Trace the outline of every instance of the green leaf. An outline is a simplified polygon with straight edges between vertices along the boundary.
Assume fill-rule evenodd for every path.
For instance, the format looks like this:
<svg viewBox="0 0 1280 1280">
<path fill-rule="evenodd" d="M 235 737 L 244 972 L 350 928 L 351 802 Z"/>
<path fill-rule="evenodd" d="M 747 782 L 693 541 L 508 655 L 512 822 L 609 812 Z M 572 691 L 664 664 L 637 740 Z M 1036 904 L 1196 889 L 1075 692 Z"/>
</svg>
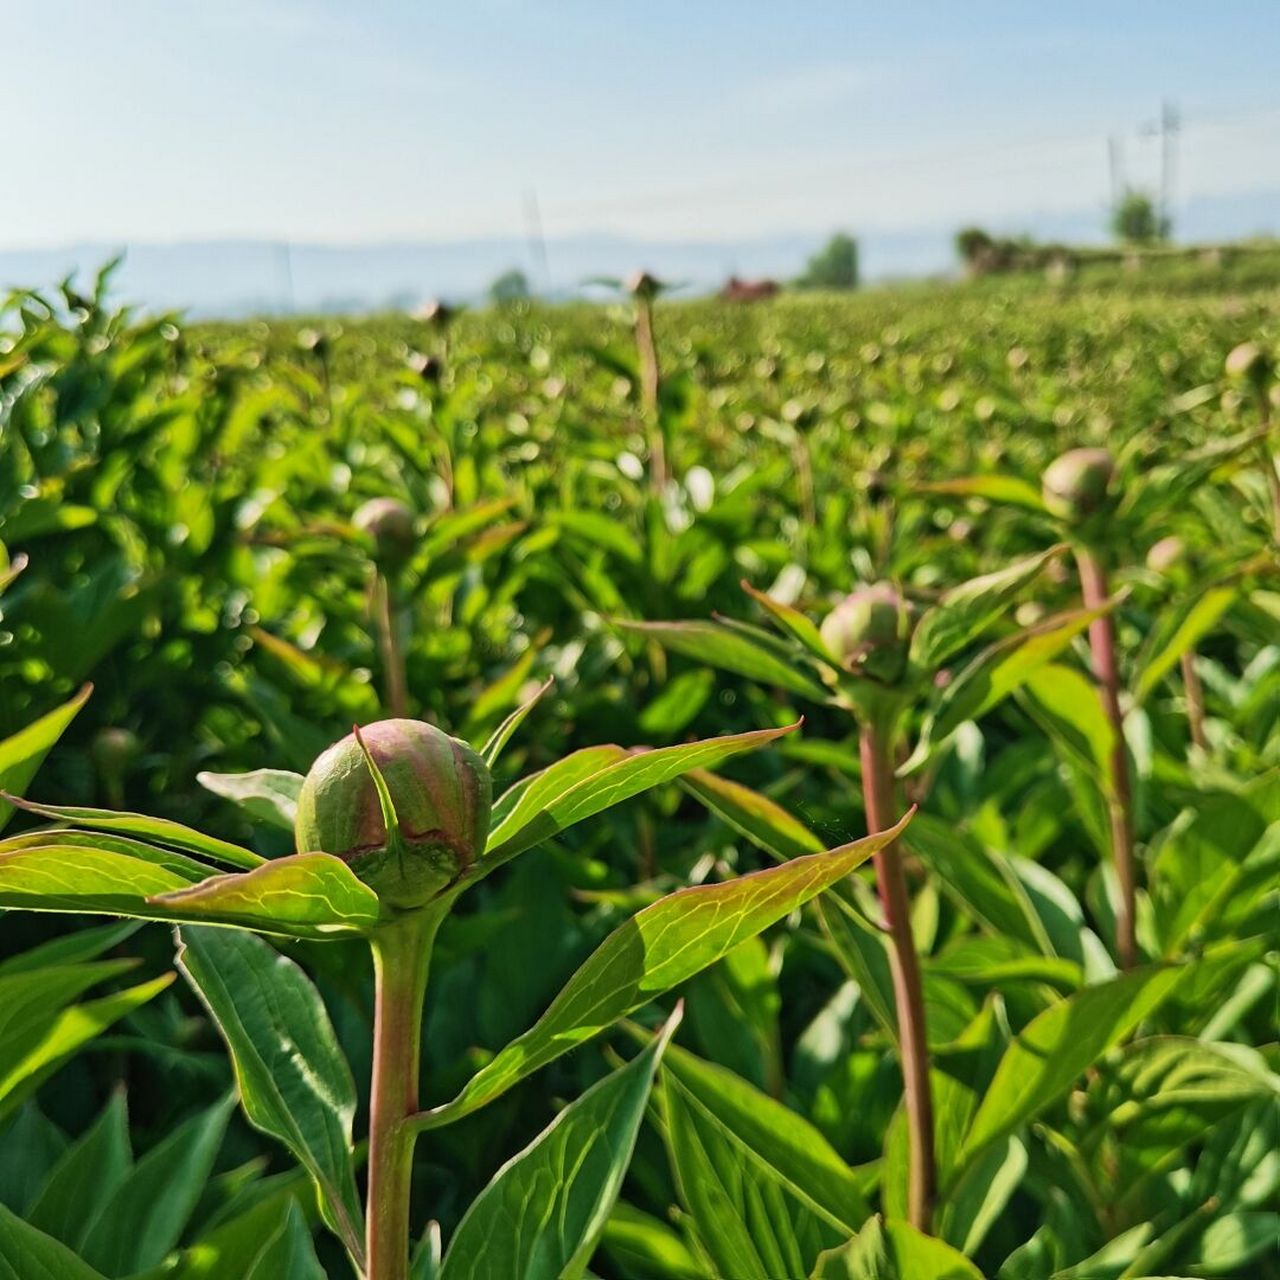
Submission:
<svg viewBox="0 0 1280 1280">
<path fill-rule="evenodd" d="M 906 1222 L 891 1219 L 884 1223 L 878 1216 L 869 1221 L 856 1236 L 837 1249 L 821 1254 L 810 1280 L 983 1280 L 982 1275 L 969 1260 L 942 1241 L 923 1234 Z"/>
<path fill-rule="evenodd" d="M 267 1243 L 254 1261 L 244 1280 L 326 1280 L 326 1274 L 316 1255 L 310 1232 L 297 1203 L 288 1204 L 284 1225 Z"/>
<path fill-rule="evenodd" d="M 1054 743 L 1082 765 L 1106 795 L 1110 789 L 1110 754 L 1114 740 L 1114 731 L 1103 710 L 1096 686 L 1086 675 L 1075 669 L 1051 663 L 1028 675 L 1019 693 L 1021 702 Z"/>
<path fill-rule="evenodd" d="M 78 929 L 11 957 L 0 964 L 0 978 L 22 972 L 32 972 L 51 966 L 86 963 L 93 960 L 132 936 L 140 926 L 140 922 L 126 921 L 101 927 Z"/>
<path fill-rule="evenodd" d="M 204 834 L 172 821 L 138 814 L 82 807 L 55 806 L 22 801 L 20 807 L 37 814 L 72 825 L 102 831 L 114 831 L 141 839 L 152 840 L 209 857 L 217 861 L 248 869 L 261 865 L 266 859 L 241 847 Z"/>
<path fill-rule="evenodd" d="M 281 1140 L 307 1170 L 319 1188 L 324 1217 L 357 1259 L 362 1251 L 361 1211 L 355 1185 L 351 1133 L 357 1098 L 354 1081 L 318 992 L 300 968 L 264 941 L 246 933 L 187 926 L 179 931 L 178 965 L 204 1003 L 228 1045 L 245 1114 L 255 1127 Z"/>
<path fill-rule="evenodd" d="M 520 791 L 518 799 L 490 834 L 485 855 L 473 870 L 473 879 L 486 874 L 489 870 L 579 821 L 697 768 L 712 767 L 735 755 L 758 748 L 794 730 L 798 725 L 731 735 L 654 750 L 631 752 L 584 777 L 551 766 Z M 571 755 L 561 765 L 573 760 Z"/>
<path fill-rule="evenodd" d="M 910 656 L 913 665 L 926 672 L 936 671 L 948 658 L 966 647 L 1001 616 L 1014 596 L 1036 577 L 1044 567 L 1065 548 L 1056 546 L 1042 553 L 1014 563 L 1001 570 L 970 580 L 944 592 L 936 605 L 925 611 L 912 634 Z"/>
<path fill-rule="evenodd" d="M 21 797 L 47 754 L 86 702 L 92 691 L 92 685 L 85 685 L 75 697 L 20 731 L 0 742 L 0 831 L 6 825 L 15 807 L 2 796 Z"/>
<path fill-rule="evenodd" d="M 80 1247 L 108 1200 L 125 1179 L 132 1165 L 127 1112 L 124 1091 L 117 1091 L 91 1127 L 62 1157 L 52 1171 L 26 1216 L 31 1225 L 75 1249 Z"/>
<path fill-rule="evenodd" d="M 897 1041 L 897 1021 L 889 956 L 884 938 L 870 926 L 853 906 L 837 893 L 818 899 L 817 914 L 841 966 L 857 985 L 862 999 L 878 1022 Z"/>
<path fill-rule="evenodd" d="M 796 1112 L 723 1067 L 673 1046 L 663 1065 L 664 1082 L 669 1076 L 679 1087 L 685 1106 L 698 1109 L 703 1124 L 720 1132 L 721 1140 L 737 1150 L 739 1162 L 755 1170 L 763 1181 L 776 1183 L 810 1212 L 840 1231 L 852 1232 L 870 1213 L 856 1174 L 818 1130 Z"/>
<path fill-rule="evenodd" d="M 454 1100 L 417 1117 L 420 1128 L 435 1128 L 479 1109 L 543 1066 L 723 957 L 737 945 L 767 928 L 844 877 L 900 834 L 909 819 L 905 818 L 894 828 L 826 853 L 812 855 L 724 883 L 680 890 L 645 908 L 613 932 L 569 980 L 536 1025 L 507 1046 L 473 1078 Z"/>
<path fill-rule="evenodd" d="M 1145 647 L 1136 664 L 1136 674 L 1133 681 L 1134 703 L 1141 704 L 1184 654 L 1195 647 L 1218 623 L 1240 594 L 1238 586 L 1223 585 L 1212 588 L 1168 614 L 1168 624 L 1162 619 L 1162 624 Z"/>
<path fill-rule="evenodd" d="M 642 1120 L 657 1066 L 681 1018 L 678 1007 L 660 1034 L 633 1061 L 603 1079 L 567 1107 L 535 1141 L 502 1167 L 469 1208 L 452 1239 L 442 1267 L 441 1280 L 487 1280 L 491 1277 L 530 1280 L 579 1274 L 589 1261 L 620 1190 Z"/>
<path fill-rule="evenodd" d="M 664 1280 L 706 1280 L 707 1272 L 682 1238 L 667 1224 L 620 1201 L 616 1206 L 605 1228 L 602 1240 L 602 1250 L 618 1263 L 622 1274 L 628 1276 L 660 1277 Z"/>
<path fill-rule="evenodd" d="M 485 744 L 480 753 L 486 764 L 493 769 L 502 751 L 511 737 L 542 698 L 554 684 L 554 678 L 548 678 L 534 694 L 505 718 Z"/>
<path fill-rule="evenodd" d="M 839 668 L 839 661 L 830 651 L 813 621 L 798 610 L 777 600 L 758 590 L 744 580 L 741 584 L 744 590 L 771 615 L 776 623 L 818 660 L 834 668 Z"/>
<path fill-rule="evenodd" d="M 276 769 L 261 769 L 245 773 L 227 774 L 205 771 L 197 774 L 197 781 L 208 790 L 233 802 L 252 818 L 292 832 L 296 815 L 297 798 L 304 781 L 302 774 Z"/>
<path fill-rule="evenodd" d="M 81 1260 L 66 1246 L 26 1223 L 5 1207 L 0 1206 L 0 1280 L 106 1280 L 103 1276 Z"/>
<path fill-rule="evenodd" d="M 63 1009 L 40 1038 L 29 1045 L 18 1059 L 6 1057 L 0 1083 L 0 1118 L 28 1096 L 42 1080 L 68 1057 L 120 1019 L 149 1001 L 170 985 L 175 975 L 167 974 L 159 978 L 115 993 Z"/>
<path fill-rule="evenodd" d="M 780 860 L 822 851 L 823 843 L 818 836 L 780 805 L 761 793 L 706 770 L 691 770 L 682 780 L 681 786 L 731 827 L 745 835 L 761 848 Z"/>
<path fill-rule="evenodd" d="M 992 1143 L 974 1159 L 965 1174 L 948 1194 L 938 1213 L 938 1235 L 968 1256 L 973 1256 L 1005 1209 L 1026 1173 L 1029 1162 L 1026 1147 L 1017 1137 L 1011 1135 L 1002 1143 Z"/>
<path fill-rule="evenodd" d="M 1026 481 L 1011 476 L 991 474 L 963 477 L 923 486 L 925 492 L 964 497 L 974 497 L 997 503 L 1014 505 L 1041 513 L 1046 511 L 1039 490 Z"/>
<path fill-rule="evenodd" d="M 805 673 L 806 663 L 798 659 L 792 663 L 740 632 L 715 622 L 690 621 L 686 622 L 620 623 L 627 629 L 652 638 L 668 649 L 715 667 L 741 675 L 766 685 L 777 687 L 809 700 L 822 703 L 828 701 L 828 693 L 822 685 Z"/>
<path fill-rule="evenodd" d="M 87 1235 L 82 1252 L 85 1260 L 112 1276 L 126 1276 L 159 1264 L 178 1242 L 206 1186 L 236 1100 L 230 1096 L 182 1124 L 142 1157 L 110 1198 Z"/>
<path fill-rule="evenodd" d="M 290 936 L 322 939 L 339 935 L 362 934 L 378 924 L 381 914 L 378 898 L 340 859 L 324 853 L 305 853 L 277 859 L 248 872 L 217 876 L 197 884 L 154 896 L 148 901 L 175 921 L 231 925 Z"/>
<path fill-rule="evenodd" d="M 996 643 L 975 657 L 943 690 L 925 719 L 917 746 L 911 757 L 898 771 L 900 777 L 918 771 L 965 721 L 975 719 L 996 705 L 1022 684 L 1029 675 L 1062 652 L 1093 620 L 1113 607 L 1109 603 L 1100 608 L 1063 614 Z"/>
<path fill-rule="evenodd" d="M 1007 1049 L 968 1132 L 959 1162 L 962 1168 L 988 1144 L 1001 1139 L 1061 1097 L 1098 1058 L 1144 1020 L 1171 994 L 1187 973 L 1183 968 L 1155 966 L 1128 972 L 1108 982 L 1084 989 L 1052 1005 L 1028 1024 Z"/>
</svg>

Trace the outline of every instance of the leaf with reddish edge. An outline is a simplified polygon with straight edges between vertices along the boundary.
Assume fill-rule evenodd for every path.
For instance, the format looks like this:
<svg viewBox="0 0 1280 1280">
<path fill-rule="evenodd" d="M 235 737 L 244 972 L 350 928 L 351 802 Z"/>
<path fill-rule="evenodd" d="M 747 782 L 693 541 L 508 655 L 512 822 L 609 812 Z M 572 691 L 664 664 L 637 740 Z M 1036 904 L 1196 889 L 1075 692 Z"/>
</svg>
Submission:
<svg viewBox="0 0 1280 1280">
<path fill-rule="evenodd" d="M 919 486 L 922 492 L 962 497 L 978 498 L 997 503 L 1012 505 L 1047 514 L 1039 489 L 1028 482 L 1013 476 L 991 474 L 966 477 Z"/>
<path fill-rule="evenodd" d="M 13 812 L 15 795 L 20 795 L 31 782 L 46 755 L 81 709 L 92 692 L 93 686 L 86 683 L 72 699 L 0 742 L 0 797 L 0 830 L 4 827 Z"/>
<path fill-rule="evenodd" d="M 170 845 L 232 865 L 248 869 L 261 865 L 266 859 L 242 847 L 204 834 L 176 822 L 139 814 L 85 807 L 55 806 L 25 800 L 0 792 L 0 797 L 29 812 L 78 827 L 117 832 Z"/>
<path fill-rule="evenodd" d="M 789 726 L 715 738 L 658 749 L 631 751 L 590 775 L 563 786 L 571 775 L 560 776 L 553 765 L 522 793 L 513 808 L 501 818 L 490 833 L 486 854 L 463 878 L 468 884 L 511 858 L 573 824 L 665 782 L 669 782 L 695 768 L 715 765 L 734 755 L 757 748 L 799 728 L 801 721 Z"/>
<path fill-rule="evenodd" d="M 493 1101 L 527 1076 L 722 958 L 737 945 L 751 938 L 829 888 L 899 836 L 911 817 L 909 813 L 895 827 L 824 853 L 813 854 L 723 883 L 682 889 L 643 909 L 611 934 L 567 982 L 542 1018 L 528 1031 L 509 1044 L 471 1080 L 455 1099 L 411 1120 L 419 1130 L 435 1128 L 466 1116 Z"/>
<path fill-rule="evenodd" d="M 801 644 L 816 658 L 834 668 L 839 668 L 839 662 L 822 639 L 818 627 L 804 614 L 791 606 L 776 600 L 754 587 L 744 579 L 740 585 L 752 598 L 764 608 L 785 631 Z"/>
</svg>

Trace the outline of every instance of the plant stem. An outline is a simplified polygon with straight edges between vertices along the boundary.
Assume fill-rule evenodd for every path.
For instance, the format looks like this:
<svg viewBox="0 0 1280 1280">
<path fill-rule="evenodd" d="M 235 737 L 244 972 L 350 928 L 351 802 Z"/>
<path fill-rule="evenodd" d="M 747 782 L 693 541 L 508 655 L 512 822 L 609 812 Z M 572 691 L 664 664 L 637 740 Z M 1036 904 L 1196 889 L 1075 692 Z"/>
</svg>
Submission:
<svg viewBox="0 0 1280 1280">
<path fill-rule="evenodd" d="M 652 303 L 648 298 L 638 298 L 636 304 L 635 337 L 640 368 L 641 398 L 646 421 L 650 458 L 650 481 L 653 492 L 662 493 L 668 480 L 665 445 L 660 414 L 659 396 L 660 374 L 653 324 Z"/>
<path fill-rule="evenodd" d="M 1202 751 L 1208 751 L 1208 741 L 1204 727 L 1204 701 L 1203 686 L 1195 666 L 1195 650 L 1187 650 L 1181 655 L 1180 662 L 1187 708 L 1188 726 L 1192 743 Z"/>
<path fill-rule="evenodd" d="M 936 1184 L 933 1113 L 924 1004 L 920 969 L 910 922 L 908 893 L 900 849 L 896 841 L 874 855 L 878 891 L 891 943 L 890 956 L 898 1029 L 899 1055 L 903 1077 L 910 1150 L 908 1213 L 911 1224 L 923 1231 L 930 1231 Z M 860 735 L 863 791 L 869 834 L 891 827 L 896 819 L 894 803 L 894 772 L 888 732 L 883 725 L 864 723 Z"/>
<path fill-rule="evenodd" d="M 1113 616 L 1108 612 L 1093 621 L 1088 629 L 1093 670 L 1104 714 L 1112 729 L 1112 744 L 1108 763 L 1110 786 L 1108 798 L 1113 858 L 1121 898 L 1116 921 L 1116 941 L 1117 957 L 1122 970 L 1132 968 L 1136 961 L 1135 912 L 1136 894 L 1131 782 L 1122 711 L 1119 702 L 1120 687 Z M 1088 609 L 1100 608 L 1109 599 L 1106 571 L 1096 553 L 1088 547 L 1080 546 L 1076 553 L 1084 606 Z"/>
<path fill-rule="evenodd" d="M 1275 541 L 1280 545 L 1280 475 L 1277 471 L 1276 460 L 1266 440 L 1261 440 L 1258 445 L 1261 464 L 1266 477 L 1271 500 L 1272 516 L 1272 534 Z M 1261 426 L 1269 433 L 1271 428 L 1271 412 L 1269 396 L 1265 389 L 1260 389 L 1258 397 Z"/>
<path fill-rule="evenodd" d="M 393 605 L 391 585 L 386 575 L 380 570 L 376 574 L 374 588 L 374 604 L 379 644 L 384 670 L 387 704 L 393 718 L 405 718 L 408 713 L 407 679 L 404 655 L 398 632 Z"/>
<path fill-rule="evenodd" d="M 375 1022 L 370 1115 L 366 1225 L 368 1280 L 409 1280 L 410 1199 L 415 1132 L 405 1121 L 417 1111 L 422 1015 L 431 951 L 441 914 L 429 910 L 411 915 L 377 932 L 371 940 L 375 974 Z"/>
</svg>

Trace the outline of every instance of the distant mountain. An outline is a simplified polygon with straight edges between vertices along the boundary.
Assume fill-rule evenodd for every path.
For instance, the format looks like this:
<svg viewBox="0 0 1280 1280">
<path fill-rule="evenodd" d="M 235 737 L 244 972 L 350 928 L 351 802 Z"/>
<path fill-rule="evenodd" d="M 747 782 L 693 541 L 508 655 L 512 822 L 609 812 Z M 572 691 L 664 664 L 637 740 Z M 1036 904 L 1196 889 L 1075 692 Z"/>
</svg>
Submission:
<svg viewBox="0 0 1280 1280">
<path fill-rule="evenodd" d="M 321 245 L 250 240 L 137 244 L 87 243 L 55 248 L 0 250 L 0 287 L 47 287 L 71 273 L 89 274 L 123 248 L 127 255 L 115 282 L 116 295 L 155 310 L 180 309 L 200 317 L 300 311 L 362 311 L 387 307 L 408 307 L 437 296 L 459 301 L 478 301 L 494 278 L 513 266 L 525 271 L 537 292 L 558 298 L 576 295 L 591 276 L 620 276 L 641 265 L 665 278 L 685 282 L 692 293 L 716 288 L 730 275 L 786 279 L 799 274 L 806 260 L 826 239 L 820 233 L 787 233 L 747 240 L 670 242 L 599 233 L 573 235 L 546 241 L 545 265 L 527 241 L 513 237 L 437 242 Z M 954 272 L 953 226 L 901 231 L 852 229 L 859 239 L 863 275 L 868 281 Z M 1193 201 L 1177 211 L 1176 228 L 1180 240 L 1207 241 L 1280 231 L 1280 189 Z M 1106 242 L 1104 209 L 1061 215 L 1035 215 L 988 226 L 989 231 L 1084 244 Z"/>
</svg>

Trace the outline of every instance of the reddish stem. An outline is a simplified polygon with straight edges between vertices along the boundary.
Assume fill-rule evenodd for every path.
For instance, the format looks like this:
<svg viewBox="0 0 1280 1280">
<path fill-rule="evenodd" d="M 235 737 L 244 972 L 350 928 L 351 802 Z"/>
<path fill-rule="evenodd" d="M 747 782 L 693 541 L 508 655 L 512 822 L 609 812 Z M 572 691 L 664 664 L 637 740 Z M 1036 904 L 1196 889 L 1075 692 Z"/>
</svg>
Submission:
<svg viewBox="0 0 1280 1280">
<path fill-rule="evenodd" d="M 1192 742 L 1198 749 L 1208 752 L 1209 746 L 1204 726 L 1204 697 L 1202 683 L 1195 666 L 1195 650 L 1187 650 L 1181 656 L 1180 662 L 1187 708 L 1188 726 Z"/>
<path fill-rule="evenodd" d="M 403 719 L 408 713 L 407 677 L 403 650 L 398 633 L 390 583 L 386 575 L 379 570 L 376 575 L 374 587 L 374 603 L 379 644 L 384 670 L 387 704 L 392 716 Z"/>
<path fill-rule="evenodd" d="M 431 951 L 440 915 L 428 910 L 410 916 L 379 931 L 372 939 L 375 973 L 375 1023 L 370 1115 L 366 1225 L 368 1280 L 409 1280 L 410 1199 L 415 1131 L 405 1121 L 417 1112 L 422 1013 Z"/>
<path fill-rule="evenodd" d="M 635 333 L 640 369 L 641 397 L 647 425 L 650 460 L 650 484 L 656 494 L 665 489 L 668 477 L 665 445 L 660 414 L 659 396 L 660 374 L 653 324 L 652 303 L 648 298 L 639 298 L 636 304 Z"/>
<path fill-rule="evenodd" d="M 1108 764 L 1110 791 L 1108 798 L 1113 859 L 1120 892 L 1120 901 L 1116 922 L 1116 949 L 1120 968 L 1129 969 L 1136 963 L 1135 912 L 1136 884 L 1135 879 L 1131 781 L 1120 699 L 1120 687 L 1113 616 L 1107 611 L 1089 625 L 1089 639 L 1092 664 L 1104 713 L 1112 729 L 1112 743 Z M 1084 606 L 1088 609 L 1101 608 L 1109 598 L 1105 569 L 1094 551 L 1081 546 L 1076 553 Z"/>
<path fill-rule="evenodd" d="M 895 841 L 874 855 L 878 890 L 890 943 L 890 956 L 898 1029 L 899 1056 L 903 1076 L 910 1154 L 908 1206 L 909 1221 L 919 1230 L 930 1231 L 936 1187 L 933 1113 L 924 1003 L 919 963 L 911 928 L 909 898 L 899 845 Z M 885 830 L 896 822 L 893 763 L 888 735 L 883 727 L 868 723 L 861 728 L 860 739 L 863 790 L 869 834 Z"/>
</svg>

